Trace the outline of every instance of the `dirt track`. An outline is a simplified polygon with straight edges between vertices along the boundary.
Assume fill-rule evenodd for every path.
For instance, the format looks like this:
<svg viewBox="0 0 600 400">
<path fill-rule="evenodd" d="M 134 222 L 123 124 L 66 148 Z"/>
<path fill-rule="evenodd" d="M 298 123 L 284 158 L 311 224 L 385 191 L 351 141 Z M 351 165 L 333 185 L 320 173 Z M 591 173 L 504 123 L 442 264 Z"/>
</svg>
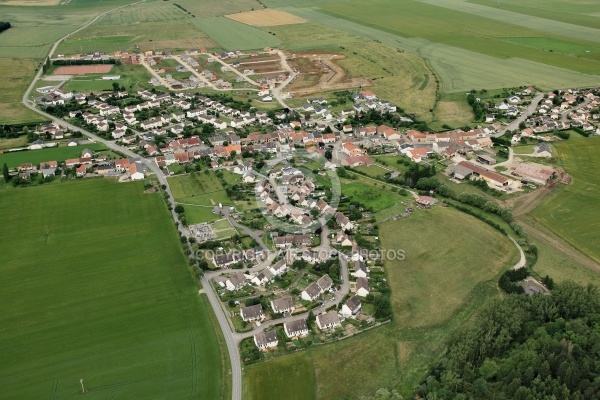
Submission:
<svg viewBox="0 0 600 400">
<path fill-rule="evenodd" d="M 369 79 L 357 77 L 352 78 L 348 78 L 347 72 L 336 62 L 345 58 L 345 56 L 337 54 L 321 54 L 317 53 L 305 54 L 297 53 L 292 56 L 291 66 L 300 71 L 302 77 L 292 84 L 289 88 L 290 92 L 296 96 L 302 96 L 326 91 L 339 90 L 343 90 L 352 88 L 374 86 L 373 82 Z M 308 87 L 302 87 L 302 83 L 307 76 L 313 76 L 317 79 L 314 84 Z M 300 60 L 305 60 L 303 64 Z"/>
</svg>

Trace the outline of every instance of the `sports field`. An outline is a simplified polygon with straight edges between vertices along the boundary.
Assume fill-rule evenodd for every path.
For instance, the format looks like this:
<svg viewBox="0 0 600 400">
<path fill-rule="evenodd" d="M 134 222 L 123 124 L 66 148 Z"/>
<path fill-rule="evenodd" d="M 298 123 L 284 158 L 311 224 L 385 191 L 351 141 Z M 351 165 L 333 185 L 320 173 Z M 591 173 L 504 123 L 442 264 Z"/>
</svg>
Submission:
<svg viewBox="0 0 600 400">
<path fill-rule="evenodd" d="M 144 194 L 142 183 L 119 184 L 111 180 L 88 180 L 56 183 L 33 188 L 1 189 L 0 204 L 3 226 L 0 238 L 3 260 L 0 266 L 0 275 L 3 285 L 0 295 L 3 311 L 0 317 L 0 345 L 3 361 L 0 366 L 0 384 L 3 398 L 22 399 L 42 398 L 71 399 L 82 397 L 79 379 L 83 379 L 87 397 L 92 399 L 171 398 L 226 399 L 230 394 L 222 392 L 225 383 L 223 358 L 207 305 L 189 271 L 170 217 L 159 194 Z"/>
<path fill-rule="evenodd" d="M 571 140 L 554 144 L 560 160 L 560 164 L 573 178 L 571 183 L 558 191 L 548 200 L 533 211 L 532 215 L 551 230 L 596 261 L 600 263 L 600 207 L 600 178 L 597 172 L 597 154 L 600 149 L 600 137 L 595 137 L 587 139 Z"/>
<path fill-rule="evenodd" d="M 62 66 L 53 71 L 53 75 L 77 75 L 96 74 L 109 73 L 114 65 L 108 64 L 103 65 L 91 65 L 69 66 Z"/>
</svg>

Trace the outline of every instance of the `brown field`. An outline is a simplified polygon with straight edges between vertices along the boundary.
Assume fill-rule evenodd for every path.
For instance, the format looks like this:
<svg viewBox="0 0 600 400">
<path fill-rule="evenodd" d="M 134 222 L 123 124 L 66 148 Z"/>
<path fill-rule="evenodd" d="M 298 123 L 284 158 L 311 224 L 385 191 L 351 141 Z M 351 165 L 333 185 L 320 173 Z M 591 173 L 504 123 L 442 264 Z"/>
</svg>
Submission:
<svg viewBox="0 0 600 400">
<path fill-rule="evenodd" d="M 54 6 L 59 4 L 61 0 L 0 0 L 0 5 L 24 6 Z"/>
<path fill-rule="evenodd" d="M 238 22 L 257 27 L 261 27 L 296 24 L 308 22 L 306 20 L 286 12 L 272 9 L 265 9 L 263 10 L 258 10 L 226 15 L 226 17 Z"/>
<path fill-rule="evenodd" d="M 321 92 L 373 86 L 373 82 L 369 79 L 361 77 L 348 77 L 347 71 L 337 63 L 346 58 L 344 55 L 336 54 L 310 53 L 294 53 L 289 60 L 290 66 L 300 72 L 299 77 L 292 82 L 287 88 L 295 97 L 308 95 Z"/>
<path fill-rule="evenodd" d="M 113 65 L 111 64 L 102 64 L 100 65 L 89 65 L 67 66 L 62 66 L 56 69 L 53 73 L 53 75 L 80 75 L 91 74 L 108 73 L 112 69 Z"/>
</svg>

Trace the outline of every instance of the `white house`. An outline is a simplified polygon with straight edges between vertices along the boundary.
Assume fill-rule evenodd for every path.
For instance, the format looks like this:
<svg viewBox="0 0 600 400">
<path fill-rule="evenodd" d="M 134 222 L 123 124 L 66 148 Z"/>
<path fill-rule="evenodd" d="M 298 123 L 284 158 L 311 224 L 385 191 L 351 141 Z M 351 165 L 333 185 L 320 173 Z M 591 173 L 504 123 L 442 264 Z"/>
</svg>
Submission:
<svg viewBox="0 0 600 400">
<path fill-rule="evenodd" d="M 248 322 L 263 320 L 265 317 L 261 304 L 258 304 L 247 307 L 241 308 L 240 315 L 243 321 Z"/>
<path fill-rule="evenodd" d="M 129 172 L 130 178 L 132 181 L 144 179 L 145 175 L 145 173 L 144 175 L 145 169 L 142 163 L 140 162 L 135 162 L 131 164 L 130 163 Z"/>
<path fill-rule="evenodd" d="M 286 297 L 277 299 L 271 301 L 271 306 L 274 312 L 277 313 L 285 313 L 283 312 L 292 313 L 295 309 L 295 307 L 294 302 L 291 296 Z"/>
<path fill-rule="evenodd" d="M 357 296 L 353 296 L 344 303 L 341 310 L 341 314 L 346 318 L 348 318 L 357 315 L 361 308 L 361 303 Z"/>
<path fill-rule="evenodd" d="M 308 335 L 309 332 L 307 323 L 305 319 L 299 319 L 285 323 L 284 324 L 284 331 L 287 337 L 292 339 Z"/>
<path fill-rule="evenodd" d="M 357 279 L 356 284 L 356 294 L 361 297 L 366 297 L 370 292 L 370 286 L 367 279 L 363 277 L 361 277 Z"/>
<path fill-rule="evenodd" d="M 341 326 L 341 321 L 339 316 L 336 311 L 329 311 L 321 314 L 316 317 L 316 323 L 319 329 L 323 330 L 330 329 L 334 329 L 337 327 Z"/>
<path fill-rule="evenodd" d="M 277 348 L 278 342 L 276 331 L 267 331 L 265 332 L 261 332 L 255 335 L 254 336 L 254 342 L 258 349 L 261 350 L 266 351 L 270 349 Z"/>
<path fill-rule="evenodd" d="M 241 289 L 246 283 L 246 279 L 245 275 L 241 272 L 238 271 L 230 278 L 226 280 L 225 284 L 226 288 L 230 291 L 233 291 Z"/>
</svg>

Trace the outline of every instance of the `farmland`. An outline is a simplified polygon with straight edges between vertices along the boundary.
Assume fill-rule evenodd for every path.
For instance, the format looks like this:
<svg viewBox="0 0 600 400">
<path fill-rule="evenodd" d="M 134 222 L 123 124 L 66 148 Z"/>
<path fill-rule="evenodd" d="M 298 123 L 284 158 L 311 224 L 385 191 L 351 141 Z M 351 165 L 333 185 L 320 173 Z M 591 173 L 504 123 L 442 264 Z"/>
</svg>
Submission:
<svg viewBox="0 0 600 400">
<path fill-rule="evenodd" d="M 261 10 L 251 11 L 241 13 L 225 15 L 226 17 L 245 24 L 258 27 L 263 26 L 267 26 L 288 25 L 307 22 L 303 19 L 282 11 L 270 9 L 265 9 Z"/>
<path fill-rule="evenodd" d="M 376 40 L 393 48 L 413 53 L 425 57 L 440 79 L 445 92 L 457 92 L 475 88 L 509 87 L 533 83 L 546 88 L 594 85 L 597 81 L 598 61 L 535 49 L 504 41 L 507 32 L 516 37 L 556 37 L 548 33 L 491 19 L 475 17 L 471 14 L 409 0 L 394 2 L 387 0 L 370 1 L 354 0 L 350 6 L 348 2 L 329 2 L 318 4 L 321 9 L 293 7 L 284 7 L 283 9 L 310 21 L 320 23 L 356 36 Z M 469 31 L 459 28 L 468 25 Z M 444 19 L 438 18 L 443 11 Z M 576 42 L 583 40 L 570 38 Z"/>
<path fill-rule="evenodd" d="M 278 47 L 282 42 L 276 37 L 257 28 L 223 17 L 208 17 L 210 18 L 195 19 L 194 22 L 197 27 L 206 34 L 223 49 L 228 50 L 244 50 L 261 49 L 265 47 Z"/>
<path fill-rule="evenodd" d="M 0 80 L 0 92 L 3 94 L 0 97 L 0 124 L 7 123 L 20 123 L 27 122 L 31 123 L 42 122 L 45 118 L 34 112 L 26 108 L 21 102 L 22 96 L 30 82 L 36 68 L 34 60 L 16 59 L 6 59 L 0 58 L 0 73 L 2 77 Z"/>
<path fill-rule="evenodd" d="M 2 326 L 11 328 L 0 331 L 0 346 L 3 350 L 3 362 L 0 368 L 0 384 L 5 398 L 73 398 L 80 395 L 80 379 L 84 379 L 87 397 L 96 398 L 129 399 L 131 394 L 148 399 L 174 398 L 227 398 L 230 394 L 224 393 L 225 375 L 219 341 L 211 322 L 209 309 L 190 274 L 170 217 L 159 194 L 144 194 L 142 183 L 118 184 L 109 180 L 87 180 L 56 183 L 34 188 L 1 190 L 0 205 L 4 228 L 0 234 L 3 256 L 0 273 L 4 288 L 0 295 L 4 310 L 0 318 Z"/>
<path fill-rule="evenodd" d="M 31 163 L 35 165 L 47 161 L 62 161 L 73 158 L 81 157 L 81 154 L 84 149 L 95 151 L 107 150 L 102 144 L 95 144 L 91 144 L 76 146 L 69 146 L 63 145 L 58 147 L 39 149 L 41 150 L 29 150 L 0 154 L 0 164 L 8 163 L 7 164 L 10 169 L 15 168 L 24 163 Z"/>
<path fill-rule="evenodd" d="M 539 221 L 575 247 L 596 261 L 600 263 L 600 232 L 598 223 L 600 208 L 592 206 L 600 203 L 600 180 L 596 172 L 597 166 L 596 156 L 600 146 L 600 138 L 595 138 L 567 141 L 555 144 L 555 148 L 558 152 L 560 164 L 573 178 L 572 183 L 559 190 L 548 200 L 533 211 L 532 215 Z"/>
</svg>

